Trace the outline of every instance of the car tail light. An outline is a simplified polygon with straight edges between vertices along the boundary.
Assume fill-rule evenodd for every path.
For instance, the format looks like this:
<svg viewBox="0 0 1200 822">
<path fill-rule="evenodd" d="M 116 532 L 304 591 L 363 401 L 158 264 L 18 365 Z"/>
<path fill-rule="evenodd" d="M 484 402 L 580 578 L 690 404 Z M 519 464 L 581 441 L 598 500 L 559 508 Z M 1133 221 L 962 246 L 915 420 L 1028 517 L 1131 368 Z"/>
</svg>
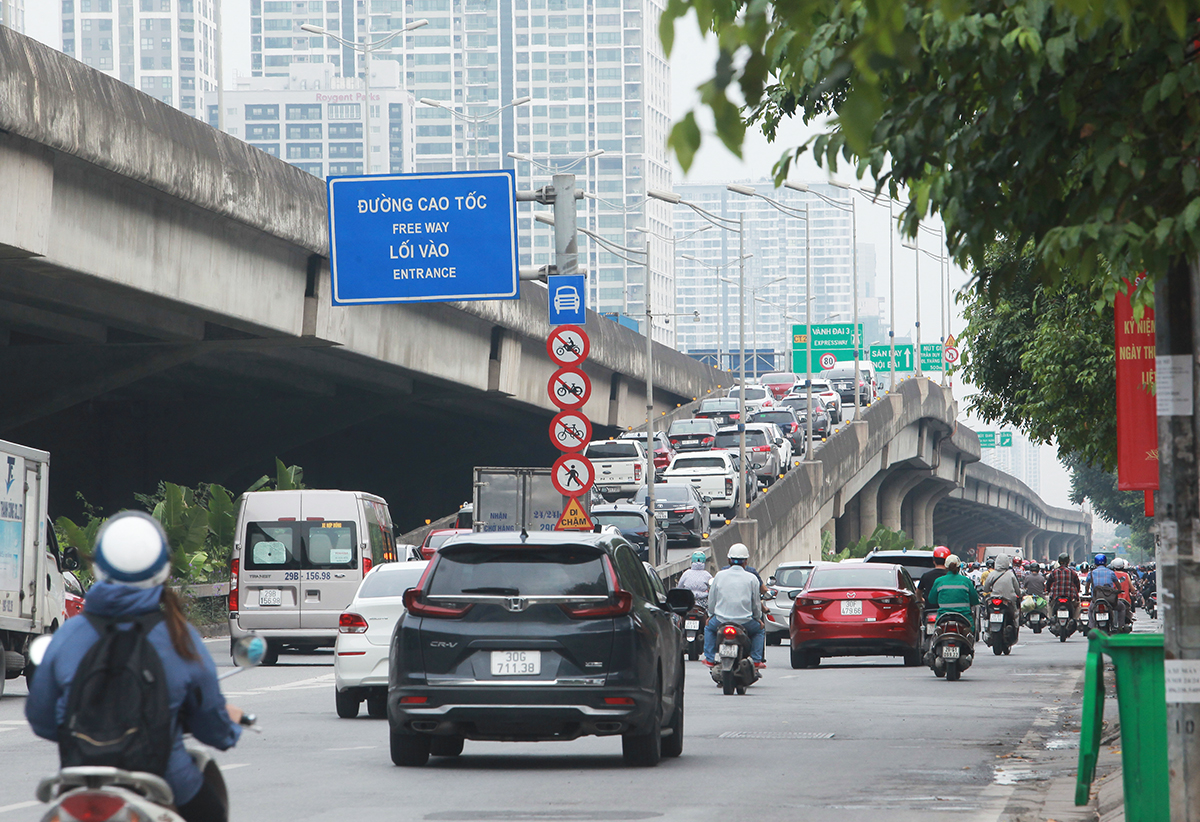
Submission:
<svg viewBox="0 0 1200 822">
<path fill-rule="evenodd" d="M 635 482 L 641 481 L 642 476 L 642 467 L 640 463 L 634 464 L 634 478 Z"/>
<path fill-rule="evenodd" d="M 828 600 L 814 598 L 798 597 L 796 600 L 797 605 L 804 607 L 819 607 L 827 604 Z"/>
<path fill-rule="evenodd" d="M 603 702 L 607 705 L 622 705 L 627 706 L 635 704 L 635 699 L 628 697 L 606 697 Z"/>
<path fill-rule="evenodd" d="M 364 555 L 362 558 L 362 572 L 364 577 L 370 571 L 373 566 L 373 560 L 371 556 Z"/>
<path fill-rule="evenodd" d="M 736 637 L 738 632 L 736 627 L 732 625 L 727 625 L 722 628 L 722 632 L 724 636 L 729 637 Z"/>
<path fill-rule="evenodd" d="M 612 601 L 605 603 L 582 603 L 575 605 L 564 603 L 560 607 L 568 617 L 576 619 L 599 618 L 610 618 L 629 614 L 632 609 L 632 593 L 621 588 L 616 573 L 609 558 L 606 554 L 603 558 L 612 593 Z"/>
<path fill-rule="evenodd" d="M 771 451 L 769 446 L 756 446 L 751 449 L 752 451 L 760 453 L 767 452 Z"/>
<path fill-rule="evenodd" d="M 929 613 L 926 618 L 928 623 L 936 623 L 937 617 L 937 613 Z"/>
<path fill-rule="evenodd" d="M 693 510 L 689 508 L 683 508 L 679 509 L 674 509 L 672 513 L 679 514 L 685 514 L 689 513 Z"/>
<path fill-rule="evenodd" d="M 126 805 L 125 800 L 119 796 L 96 792 L 82 792 L 70 794 L 61 801 L 61 807 L 75 819 L 81 822 L 104 822 L 120 812 Z"/>
<path fill-rule="evenodd" d="M 415 616 L 437 618 L 459 618 L 463 616 L 473 607 L 473 603 L 451 604 L 434 604 L 424 601 L 424 591 L 420 588 L 414 588 L 406 591 L 403 596 L 403 602 L 406 609 L 409 613 Z"/>
<path fill-rule="evenodd" d="M 680 444 L 681 440 L 680 438 L 671 438 L 670 441 L 673 446 L 677 446 Z"/>
<path fill-rule="evenodd" d="M 884 597 L 876 600 L 878 603 L 883 605 L 892 606 L 902 604 L 903 600 L 898 597 Z"/>
<path fill-rule="evenodd" d="M 766 616 L 767 620 L 772 622 L 776 622 L 774 615 L 767 611 Z"/>
<path fill-rule="evenodd" d="M 231 567 L 230 586 L 228 604 L 228 608 L 231 613 L 238 613 L 238 599 L 239 577 L 240 559 L 234 558 L 231 562 Z"/>
<path fill-rule="evenodd" d="M 402 704 L 424 704 L 428 702 L 428 697 L 422 696 L 405 696 L 400 698 L 399 702 Z"/>
<path fill-rule="evenodd" d="M 729 415 L 729 419 L 732 420 L 739 420 L 740 418 L 740 412 L 735 412 L 730 414 Z"/>
<path fill-rule="evenodd" d="M 994 598 L 990 601 L 993 606 L 1004 606 L 1004 600 L 1000 598 Z"/>
<path fill-rule="evenodd" d="M 339 616 L 338 632 L 346 634 L 358 634 L 365 633 L 368 629 L 368 624 L 363 616 L 349 612 L 344 612 Z"/>
<path fill-rule="evenodd" d="M 725 493 L 727 496 L 733 493 L 734 486 L 734 482 L 732 478 L 725 478 Z"/>
<path fill-rule="evenodd" d="M 711 436 L 706 436 L 702 438 L 701 443 L 706 445 L 710 445 L 715 442 L 715 438 Z"/>
</svg>

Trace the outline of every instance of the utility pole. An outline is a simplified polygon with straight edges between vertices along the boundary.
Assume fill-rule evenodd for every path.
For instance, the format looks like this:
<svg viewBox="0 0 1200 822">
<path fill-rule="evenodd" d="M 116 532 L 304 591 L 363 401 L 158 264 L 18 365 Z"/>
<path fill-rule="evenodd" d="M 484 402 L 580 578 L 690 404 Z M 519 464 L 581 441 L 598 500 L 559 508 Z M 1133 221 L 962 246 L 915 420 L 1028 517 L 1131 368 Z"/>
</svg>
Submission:
<svg viewBox="0 0 1200 822">
<path fill-rule="evenodd" d="M 1199 516 L 1196 417 L 1196 335 L 1200 327 L 1200 315 L 1197 262 L 1178 258 L 1155 287 L 1156 357 L 1160 481 L 1155 523 L 1160 597 L 1164 630 L 1165 673 L 1168 684 L 1167 707 L 1167 744 L 1171 818 L 1178 822 L 1200 822 L 1200 701 L 1179 701 L 1190 697 L 1172 692 L 1172 680 L 1194 681 L 1200 666 L 1200 643 L 1196 629 L 1200 624 L 1200 533 L 1194 526 Z"/>
<path fill-rule="evenodd" d="M 667 556 L 661 556 L 657 536 L 657 523 L 655 501 L 653 372 L 652 308 L 651 303 L 652 275 L 651 240 L 648 234 L 646 240 L 645 289 L 644 297 L 646 350 L 646 405 L 647 417 L 646 440 L 646 461 L 645 480 L 647 485 L 648 533 L 649 553 L 655 566 L 666 564 Z"/>
</svg>

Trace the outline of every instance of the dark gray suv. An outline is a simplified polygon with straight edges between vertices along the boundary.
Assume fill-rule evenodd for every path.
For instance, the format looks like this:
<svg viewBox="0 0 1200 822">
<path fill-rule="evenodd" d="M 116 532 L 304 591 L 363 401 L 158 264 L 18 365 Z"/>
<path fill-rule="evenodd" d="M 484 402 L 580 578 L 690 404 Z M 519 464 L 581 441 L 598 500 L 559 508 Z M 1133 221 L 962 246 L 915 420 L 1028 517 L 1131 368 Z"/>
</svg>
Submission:
<svg viewBox="0 0 1200 822">
<path fill-rule="evenodd" d="M 430 756 L 456 756 L 462 752 L 464 739 L 510 741 L 568 740 L 587 735 L 620 735 L 627 764 L 649 766 L 682 752 L 684 667 L 681 618 L 693 604 L 692 592 L 676 588 L 663 596 L 654 586 L 633 547 L 612 528 L 602 533 L 482 533 L 461 537 L 441 548 L 418 586 L 404 594 L 406 610 L 392 634 L 387 702 L 392 760 L 397 765 L 424 765 Z"/>
</svg>

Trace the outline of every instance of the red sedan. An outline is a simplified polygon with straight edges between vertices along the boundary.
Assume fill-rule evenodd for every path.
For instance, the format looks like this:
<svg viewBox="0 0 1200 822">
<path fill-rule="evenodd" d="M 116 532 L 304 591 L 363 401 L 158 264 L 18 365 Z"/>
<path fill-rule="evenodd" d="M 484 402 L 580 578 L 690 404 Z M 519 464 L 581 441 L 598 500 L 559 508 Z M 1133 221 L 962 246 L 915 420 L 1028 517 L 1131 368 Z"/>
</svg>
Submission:
<svg viewBox="0 0 1200 822">
<path fill-rule="evenodd" d="M 472 533 L 472 529 L 468 528 L 464 529 L 451 528 L 453 529 L 434 529 L 429 532 L 420 548 L 423 560 L 431 560 L 439 548 L 449 539 L 455 536 Z"/>
<path fill-rule="evenodd" d="M 791 665 L 795 669 L 817 667 L 823 657 L 880 655 L 903 656 L 905 665 L 914 666 L 921 663 L 920 641 L 921 609 L 919 597 L 908 571 L 900 565 L 842 563 L 815 567 L 803 589 L 795 594 L 790 623 Z"/>
</svg>

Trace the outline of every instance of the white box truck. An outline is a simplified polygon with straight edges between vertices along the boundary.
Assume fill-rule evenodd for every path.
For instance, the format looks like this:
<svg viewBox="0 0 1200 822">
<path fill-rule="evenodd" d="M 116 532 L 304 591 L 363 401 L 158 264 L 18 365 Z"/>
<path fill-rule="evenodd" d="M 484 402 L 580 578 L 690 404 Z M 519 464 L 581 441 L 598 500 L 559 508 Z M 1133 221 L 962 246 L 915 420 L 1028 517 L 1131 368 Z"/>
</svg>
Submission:
<svg viewBox="0 0 1200 822">
<path fill-rule="evenodd" d="M 54 632 L 65 618 L 62 562 L 54 535 L 47 518 L 49 467 L 49 453 L 0 440 L 0 662 L 0 696 L 3 692 L 4 680 L 16 678 L 27 671 L 27 651 L 30 640 L 39 635 Z"/>
</svg>

